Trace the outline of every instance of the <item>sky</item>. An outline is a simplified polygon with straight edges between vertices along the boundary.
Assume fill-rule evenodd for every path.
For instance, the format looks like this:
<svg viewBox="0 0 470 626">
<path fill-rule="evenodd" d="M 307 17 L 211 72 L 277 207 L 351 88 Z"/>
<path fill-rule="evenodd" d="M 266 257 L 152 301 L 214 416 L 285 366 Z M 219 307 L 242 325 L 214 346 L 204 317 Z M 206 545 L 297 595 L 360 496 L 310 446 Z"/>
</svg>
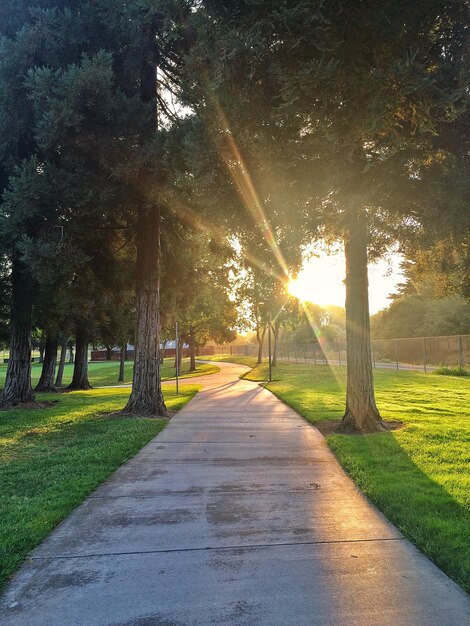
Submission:
<svg viewBox="0 0 470 626">
<path fill-rule="evenodd" d="M 301 299 L 321 305 L 335 305 L 344 307 L 345 301 L 345 288 L 344 284 L 345 270 L 344 254 L 341 250 L 335 253 L 321 252 L 317 255 L 304 261 L 302 269 L 299 273 L 295 282 L 289 289 L 292 294 Z M 369 295 L 370 313 L 373 314 L 386 307 L 390 304 L 389 295 L 395 292 L 397 284 L 404 281 L 399 266 L 402 256 L 396 253 L 390 255 L 388 259 L 383 259 L 376 263 L 369 265 Z"/>
</svg>

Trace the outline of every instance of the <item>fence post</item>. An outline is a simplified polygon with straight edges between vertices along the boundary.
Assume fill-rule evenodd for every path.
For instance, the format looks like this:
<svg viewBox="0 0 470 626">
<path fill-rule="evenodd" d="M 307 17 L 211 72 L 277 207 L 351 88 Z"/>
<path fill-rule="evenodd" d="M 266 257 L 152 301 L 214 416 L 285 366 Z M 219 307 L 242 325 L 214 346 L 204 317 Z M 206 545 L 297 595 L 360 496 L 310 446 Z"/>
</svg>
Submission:
<svg viewBox="0 0 470 626">
<path fill-rule="evenodd" d="M 396 370 L 399 370 L 398 351 L 398 344 L 397 340 L 394 340 L 395 349 L 396 363 Z"/>
<path fill-rule="evenodd" d="M 458 337 L 458 345 L 459 361 L 459 365 L 460 369 L 463 369 L 464 365 L 463 358 L 462 336 L 460 334 Z"/>
<path fill-rule="evenodd" d="M 427 352 L 426 341 L 426 337 L 423 337 L 423 349 L 424 367 L 424 372 L 427 373 Z"/>
</svg>

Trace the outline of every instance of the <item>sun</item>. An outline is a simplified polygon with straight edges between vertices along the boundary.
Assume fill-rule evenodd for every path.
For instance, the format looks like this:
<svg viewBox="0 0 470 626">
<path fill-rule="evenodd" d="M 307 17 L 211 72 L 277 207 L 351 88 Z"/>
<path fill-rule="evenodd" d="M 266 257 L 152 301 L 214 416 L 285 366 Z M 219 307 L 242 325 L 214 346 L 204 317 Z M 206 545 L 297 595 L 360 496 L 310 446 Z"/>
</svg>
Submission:
<svg viewBox="0 0 470 626">
<path fill-rule="evenodd" d="M 331 305 L 345 307 L 345 264 L 344 255 L 340 252 L 329 254 L 322 252 L 307 259 L 296 277 L 291 279 L 288 284 L 288 293 L 304 302 L 310 302 L 322 306 Z M 370 310 L 372 314 L 389 305 L 389 294 L 395 290 L 397 285 L 403 277 L 400 267 L 402 257 L 398 254 L 394 254 L 387 260 L 382 260 L 369 266 L 369 294 Z"/>
<path fill-rule="evenodd" d="M 331 257 L 324 256 L 320 257 L 315 257 L 307 262 L 297 276 L 289 281 L 288 286 L 288 292 L 293 296 L 304 302 L 309 302 L 321 305 L 329 305 L 344 306 L 345 292 L 343 277 L 344 270 L 337 258 Z"/>
<path fill-rule="evenodd" d="M 305 287 L 304 281 L 298 278 L 291 278 L 289 282 L 287 287 L 288 293 L 301 301 L 305 301 L 305 302 L 309 301 L 307 294 L 308 292 Z"/>
</svg>

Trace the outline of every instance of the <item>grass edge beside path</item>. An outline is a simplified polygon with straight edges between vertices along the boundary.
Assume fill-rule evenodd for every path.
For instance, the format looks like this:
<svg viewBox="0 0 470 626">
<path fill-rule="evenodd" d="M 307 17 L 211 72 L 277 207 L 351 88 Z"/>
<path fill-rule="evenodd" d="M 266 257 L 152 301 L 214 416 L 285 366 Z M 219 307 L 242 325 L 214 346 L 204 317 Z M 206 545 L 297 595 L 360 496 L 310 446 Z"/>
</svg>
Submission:
<svg viewBox="0 0 470 626">
<path fill-rule="evenodd" d="M 255 368 L 257 365 L 257 359 L 256 357 L 241 355 L 213 355 L 205 356 L 207 355 L 199 357 L 198 358 L 199 361 L 218 362 L 232 363 L 241 365 L 245 365 L 251 368 Z"/>
<path fill-rule="evenodd" d="M 130 384 L 132 380 L 134 361 L 126 361 L 124 381 L 118 382 L 119 366 L 119 361 L 94 361 L 88 363 L 88 373 L 89 381 L 92 387 L 111 386 L 116 386 L 124 384 Z M 189 373 L 189 358 L 183 358 L 180 379 L 190 378 L 217 373 L 220 369 L 213 363 L 196 364 L 196 371 Z M 175 375 L 174 358 L 165 358 L 161 371 L 162 381 L 174 380 Z M 62 388 L 67 386 L 72 380 L 73 368 L 73 364 L 67 363 L 65 368 Z M 32 382 L 34 388 L 39 379 L 42 367 L 41 363 L 34 363 L 32 366 Z M 0 388 L 3 387 L 7 366 L 8 365 L 0 364 Z"/>
<path fill-rule="evenodd" d="M 467 591 L 470 589 L 470 380 L 414 371 L 374 370 L 377 402 L 385 420 L 404 422 L 404 428 L 396 431 L 360 436 L 331 434 L 326 436 L 326 441 L 343 467 L 362 491 L 408 539 Z M 344 386 L 345 368 L 287 363 L 279 363 L 273 370 L 273 383 L 267 383 L 268 366 L 264 363 L 244 374 L 242 378 L 259 382 L 313 425 L 319 422 L 341 419 L 344 409 Z M 239 362 L 237 357 L 224 356 L 221 360 Z"/>
<path fill-rule="evenodd" d="M 167 419 L 125 417 L 108 415 L 124 407 L 129 393 L 129 388 L 100 388 L 89 391 L 78 391 L 65 394 L 38 394 L 38 400 L 54 403 L 47 408 L 17 408 L 0 412 L 0 483 L 3 487 L 0 502 L 0 591 L 32 550 L 75 508 L 104 481 L 133 456 L 166 426 Z M 171 411 L 180 410 L 200 390 L 197 384 L 180 385 L 180 395 L 176 396 L 174 386 L 164 385 L 164 395 L 167 406 Z"/>
</svg>

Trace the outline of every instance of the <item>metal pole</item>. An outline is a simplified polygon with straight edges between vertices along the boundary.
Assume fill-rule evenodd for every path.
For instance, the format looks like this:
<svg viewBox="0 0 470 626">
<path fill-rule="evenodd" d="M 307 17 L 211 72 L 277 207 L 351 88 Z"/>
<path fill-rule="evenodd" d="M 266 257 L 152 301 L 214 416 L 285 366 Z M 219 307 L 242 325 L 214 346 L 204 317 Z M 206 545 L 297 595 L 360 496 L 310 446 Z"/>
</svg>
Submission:
<svg viewBox="0 0 470 626">
<path fill-rule="evenodd" d="M 268 336 L 269 368 L 269 382 L 273 381 L 272 380 L 272 364 L 271 343 L 271 310 L 269 306 L 268 311 Z"/>
<path fill-rule="evenodd" d="M 424 367 L 424 372 L 427 373 L 427 354 L 426 337 L 423 337 L 423 349 Z"/>
<path fill-rule="evenodd" d="M 179 395 L 179 347 L 178 326 L 178 322 L 176 322 L 175 327 L 175 334 L 176 338 L 175 342 L 176 350 L 175 354 L 176 356 L 176 395 Z"/>
<path fill-rule="evenodd" d="M 395 348 L 396 363 L 396 367 L 397 371 L 399 369 L 398 352 L 398 345 L 396 339 L 394 342 Z"/>
</svg>

